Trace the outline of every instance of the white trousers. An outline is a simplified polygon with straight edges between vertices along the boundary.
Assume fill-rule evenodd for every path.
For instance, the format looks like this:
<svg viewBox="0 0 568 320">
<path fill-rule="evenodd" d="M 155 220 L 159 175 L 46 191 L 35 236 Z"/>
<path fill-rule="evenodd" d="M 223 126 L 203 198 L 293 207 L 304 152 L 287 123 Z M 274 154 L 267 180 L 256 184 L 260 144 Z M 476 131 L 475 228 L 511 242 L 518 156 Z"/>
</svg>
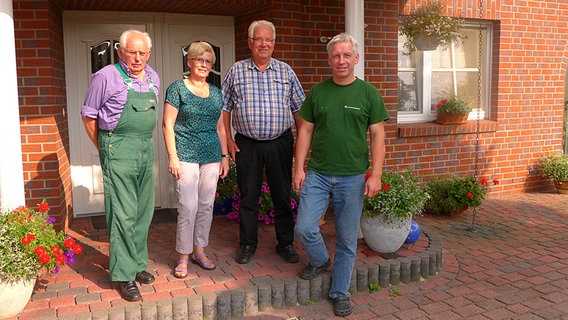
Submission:
<svg viewBox="0 0 568 320">
<path fill-rule="evenodd" d="M 192 254 L 194 246 L 206 247 L 208 244 L 213 212 L 213 207 L 219 174 L 220 163 L 198 164 L 194 163 L 180 162 L 182 173 L 179 180 L 176 181 L 176 189 L 178 197 L 178 210 L 176 240 L 176 251 L 181 254 Z"/>
</svg>

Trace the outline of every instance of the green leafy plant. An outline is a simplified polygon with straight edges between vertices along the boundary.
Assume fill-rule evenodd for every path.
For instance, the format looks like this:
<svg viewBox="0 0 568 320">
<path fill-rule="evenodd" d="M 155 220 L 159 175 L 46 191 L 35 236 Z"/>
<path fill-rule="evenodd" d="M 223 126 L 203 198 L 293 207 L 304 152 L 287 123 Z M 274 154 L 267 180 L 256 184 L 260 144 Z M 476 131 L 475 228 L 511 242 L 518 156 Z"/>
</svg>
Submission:
<svg viewBox="0 0 568 320">
<path fill-rule="evenodd" d="M 399 19 L 399 33 L 407 37 L 407 42 L 403 45 L 406 50 L 405 54 L 410 54 L 417 50 L 416 43 L 416 39 L 417 35 L 422 34 L 433 39 L 440 46 L 445 48 L 453 43 L 460 44 L 466 37 L 460 34 L 460 29 L 464 22 L 463 18 L 457 17 L 443 16 L 444 4 L 440 1 L 432 1 L 416 8 L 407 15 L 401 15 Z"/>
<path fill-rule="evenodd" d="M 380 290 L 380 288 L 379 284 L 377 280 L 373 280 L 373 281 L 369 283 L 369 289 L 370 293 L 372 293 L 376 292 Z"/>
<path fill-rule="evenodd" d="M 426 205 L 427 212 L 439 215 L 449 215 L 471 208 L 477 207 L 481 205 L 487 192 L 488 181 L 484 178 L 476 179 L 475 176 L 468 175 L 463 177 L 454 176 L 436 179 L 428 182 L 426 186 L 427 191 L 430 197 Z M 492 184 L 496 185 L 500 182 L 495 179 Z"/>
<path fill-rule="evenodd" d="M 402 295 L 403 293 L 399 288 L 395 286 L 388 288 L 389 294 L 389 296 L 394 297 Z"/>
<path fill-rule="evenodd" d="M 437 113 L 444 114 L 460 114 L 465 115 L 469 114 L 472 110 L 471 104 L 466 101 L 458 96 L 455 96 L 449 99 L 444 99 L 434 106 L 437 112 Z"/>
<path fill-rule="evenodd" d="M 568 155 L 566 154 L 556 153 L 558 154 L 551 154 L 543 156 L 540 158 L 537 165 L 539 173 L 544 177 L 551 179 L 557 183 L 561 183 L 568 182 Z"/>
<path fill-rule="evenodd" d="M 8 212 L 0 214 L 0 280 L 9 282 L 21 280 L 34 280 L 42 269 L 52 274 L 57 274 L 62 266 L 74 263 L 75 255 L 82 252 L 82 247 L 72 238 L 67 236 L 62 232 L 57 232 L 52 225 L 55 219 L 48 216 L 49 206 L 46 202 L 39 203 L 38 211 L 22 206 Z"/>
<path fill-rule="evenodd" d="M 364 197 L 363 216 L 370 218 L 381 215 L 386 223 L 395 223 L 407 218 L 421 214 L 425 204 L 429 197 L 422 183 L 421 177 L 410 170 L 395 171 L 387 171 L 382 173 L 382 184 L 380 192 L 375 197 Z"/>
</svg>

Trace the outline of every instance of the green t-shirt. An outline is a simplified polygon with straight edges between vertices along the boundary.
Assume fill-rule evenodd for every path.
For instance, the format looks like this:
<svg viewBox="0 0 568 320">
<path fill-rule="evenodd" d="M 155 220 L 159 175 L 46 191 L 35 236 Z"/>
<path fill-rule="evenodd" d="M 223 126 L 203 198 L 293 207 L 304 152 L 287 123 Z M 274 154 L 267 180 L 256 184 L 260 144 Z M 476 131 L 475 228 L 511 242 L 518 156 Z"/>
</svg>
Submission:
<svg viewBox="0 0 568 320">
<path fill-rule="evenodd" d="M 331 78 L 314 86 L 310 91 L 299 112 L 300 117 L 314 124 L 314 129 L 311 146 L 312 151 L 308 165 L 308 169 L 324 174 L 339 175 L 352 175 L 364 173 L 369 167 L 369 154 L 367 138 L 368 126 L 379 122 L 388 120 L 389 116 L 380 93 L 374 86 L 359 79 L 345 86 L 335 84 Z"/>
</svg>

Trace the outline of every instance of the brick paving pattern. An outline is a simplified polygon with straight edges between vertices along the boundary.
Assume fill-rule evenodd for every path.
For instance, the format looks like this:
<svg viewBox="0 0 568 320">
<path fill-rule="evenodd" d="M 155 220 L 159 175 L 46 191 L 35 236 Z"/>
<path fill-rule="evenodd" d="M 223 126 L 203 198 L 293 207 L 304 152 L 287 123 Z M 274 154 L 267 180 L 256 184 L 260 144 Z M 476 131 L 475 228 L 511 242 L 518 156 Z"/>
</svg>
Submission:
<svg viewBox="0 0 568 320">
<path fill-rule="evenodd" d="M 514 194 L 486 200 L 478 210 L 473 232 L 470 228 L 471 211 L 452 217 L 423 216 L 414 218 L 425 232 L 413 246 L 406 245 L 400 250 L 398 260 L 388 260 L 373 252 L 360 240 L 352 286 L 354 311 L 350 319 L 568 319 L 568 196 L 551 193 Z M 189 275 L 184 281 L 173 277 L 172 270 L 178 258 L 174 250 L 175 232 L 175 215 L 166 211 L 157 213 L 149 234 L 150 262 L 149 270 L 157 276 L 154 284 L 141 286 L 143 301 L 132 303 L 122 300 L 108 279 L 108 239 L 102 218 L 76 219 L 71 226 L 71 235 L 84 245 L 84 251 L 73 266 L 65 267 L 57 276 L 41 278 L 37 283 L 32 298 L 18 319 L 137 319 L 150 314 L 159 319 L 193 318 L 213 312 L 205 306 L 213 307 L 219 316 L 232 315 L 234 319 L 334 319 L 331 305 L 325 298 L 325 289 L 329 282 L 329 271 L 311 282 L 299 279 L 296 274 L 306 264 L 306 256 L 299 243 L 294 244 L 302 260 L 296 264 L 286 264 L 275 252 L 276 244 L 273 225 L 260 225 L 258 250 L 249 265 L 239 265 L 234 260 L 238 246 L 238 224 L 221 216 L 215 216 L 209 247 L 205 250 L 218 267 L 213 271 L 206 271 L 193 264 L 189 265 Z M 377 291 L 369 292 L 368 288 L 373 268 L 407 265 L 423 256 L 430 257 L 430 270 L 417 281 L 392 285 L 392 278 Z M 333 215 L 329 213 L 321 230 L 330 243 L 329 250 L 333 255 Z M 433 240 L 442 242 L 443 266 L 440 253 L 430 252 Z M 433 273 L 432 262 L 440 264 Z"/>
</svg>

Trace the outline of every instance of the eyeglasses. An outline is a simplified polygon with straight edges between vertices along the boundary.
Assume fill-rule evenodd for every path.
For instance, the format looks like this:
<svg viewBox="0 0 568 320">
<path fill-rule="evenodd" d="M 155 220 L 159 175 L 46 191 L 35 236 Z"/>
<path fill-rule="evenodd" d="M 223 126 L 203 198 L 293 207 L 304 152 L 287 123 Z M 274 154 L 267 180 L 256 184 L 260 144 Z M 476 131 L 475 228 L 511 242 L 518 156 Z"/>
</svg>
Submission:
<svg viewBox="0 0 568 320">
<path fill-rule="evenodd" d="M 145 58 L 147 57 L 149 52 L 139 51 L 125 51 L 125 52 L 128 56 L 135 57 L 138 55 L 141 57 L 139 58 Z"/>
<path fill-rule="evenodd" d="M 268 38 L 256 37 L 252 37 L 254 38 L 249 38 L 252 39 L 255 43 L 259 44 L 264 43 L 262 42 L 269 44 L 273 44 L 275 40 L 274 38 Z"/>
<path fill-rule="evenodd" d="M 191 58 L 191 60 L 195 61 L 199 64 L 204 64 L 209 67 L 213 66 L 212 65 L 212 61 L 199 57 L 195 58 Z"/>
</svg>

